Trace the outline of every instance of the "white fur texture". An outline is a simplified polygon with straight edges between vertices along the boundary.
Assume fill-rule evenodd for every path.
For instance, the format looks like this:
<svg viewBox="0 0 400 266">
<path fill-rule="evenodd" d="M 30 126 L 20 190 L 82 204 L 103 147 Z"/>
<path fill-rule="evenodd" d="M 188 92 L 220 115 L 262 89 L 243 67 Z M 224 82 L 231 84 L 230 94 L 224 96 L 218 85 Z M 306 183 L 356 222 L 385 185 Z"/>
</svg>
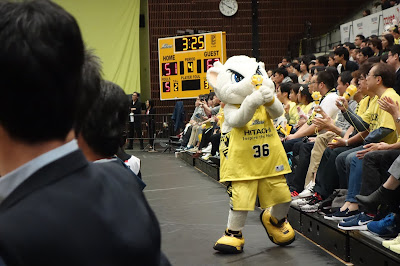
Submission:
<svg viewBox="0 0 400 266">
<path fill-rule="evenodd" d="M 230 131 L 232 127 L 242 127 L 250 121 L 258 107 L 262 105 L 266 106 L 267 111 L 272 119 L 281 116 L 284 111 L 282 105 L 274 95 L 274 84 L 268 77 L 264 67 L 264 63 L 258 62 L 253 58 L 245 56 L 233 56 L 226 61 L 224 65 L 219 62 L 215 62 L 213 67 L 207 71 L 207 79 L 209 83 L 214 89 L 217 96 L 225 105 L 224 112 L 224 123 L 222 126 L 222 133 Z M 262 84 L 257 90 L 251 82 L 252 75 L 260 75 L 264 78 Z M 274 102 L 271 106 L 269 104 L 274 98 Z M 240 107 L 235 106 L 240 104 Z"/>
</svg>

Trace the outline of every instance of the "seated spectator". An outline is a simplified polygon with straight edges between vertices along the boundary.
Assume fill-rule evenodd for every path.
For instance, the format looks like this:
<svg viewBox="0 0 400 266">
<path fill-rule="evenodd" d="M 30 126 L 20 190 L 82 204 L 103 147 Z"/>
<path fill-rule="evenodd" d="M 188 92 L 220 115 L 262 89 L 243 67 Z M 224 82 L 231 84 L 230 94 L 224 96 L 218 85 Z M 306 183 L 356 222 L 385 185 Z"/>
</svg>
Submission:
<svg viewBox="0 0 400 266">
<path fill-rule="evenodd" d="M 296 74 L 296 75 L 298 79 L 298 83 L 304 84 L 302 83 L 304 83 L 302 78 L 301 77 L 300 64 L 294 64 L 296 63 L 292 64 L 293 68 L 293 73 Z"/>
<path fill-rule="evenodd" d="M 394 27 L 389 28 L 389 33 L 393 35 L 394 39 L 394 44 L 400 44 L 399 39 L 400 41 L 400 36 L 399 27 L 396 25 L 392 26 Z"/>
<path fill-rule="evenodd" d="M 335 62 L 338 66 L 337 67 L 339 74 L 344 71 L 348 71 L 352 72 L 358 69 L 358 65 L 355 62 L 349 61 L 349 53 L 347 49 L 343 47 L 339 47 L 341 48 L 337 48 L 334 52 L 334 58 Z"/>
<path fill-rule="evenodd" d="M 273 75 L 272 80 L 275 84 L 275 90 L 277 91 L 279 87 L 282 83 L 288 82 L 292 82 L 291 81 L 290 77 L 288 77 L 288 71 L 284 68 L 278 68 L 274 70 L 274 74 Z"/>
<path fill-rule="evenodd" d="M 300 84 L 296 86 L 299 86 L 298 99 L 299 105 L 297 109 L 299 114 L 299 121 L 297 125 L 295 126 L 296 130 L 301 127 L 304 123 L 306 123 L 310 116 L 311 116 L 314 106 L 314 104 L 313 99 L 309 90 L 308 85 L 304 84 Z"/>
<path fill-rule="evenodd" d="M 365 47 L 368 47 L 368 43 L 369 39 L 367 38 L 363 40 L 362 41 L 360 46 L 360 50 L 361 49 Z"/>
<path fill-rule="evenodd" d="M 338 86 L 337 85 L 337 80 L 339 76 L 339 74 L 337 70 L 337 68 L 333 67 L 328 67 L 324 70 L 327 72 L 331 74 L 332 76 L 333 74 L 334 80 L 334 87 Z"/>
<path fill-rule="evenodd" d="M 328 67 L 335 67 L 336 69 L 337 65 L 334 58 L 334 53 L 330 53 L 328 59 Z"/>
<path fill-rule="evenodd" d="M 309 73 L 309 61 L 306 60 L 308 59 L 302 59 L 300 65 L 300 77 L 302 81 L 298 83 L 306 83 L 307 79 L 308 79 L 310 74 Z"/>
<path fill-rule="evenodd" d="M 278 88 L 277 93 L 277 97 L 280 101 L 284 107 L 285 112 L 284 115 L 287 121 L 287 124 L 292 125 L 296 125 L 299 119 L 299 116 L 297 111 L 296 104 L 295 102 L 290 101 L 289 97 L 293 83 L 284 83 Z"/>
<path fill-rule="evenodd" d="M 399 94 L 400 94 L 400 45 L 393 45 L 388 53 L 388 56 L 387 63 L 391 66 L 396 70 L 396 79 L 395 83 L 393 87 L 395 91 Z"/>
<path fill-rule="evenodd" d="M 379 56 L 381 55 L 382 45 L 382 41 L 380 39 L 376 38 L 373 38 L 369 40 L 368 45 L 373 51 L 374 52 L 374 56 Z"/>
<path fill-rule="evenodd" d="M 386 34 L 381 37 L 382 42 L 382 54 L 388 53 L 390 49 L 394 44 L 394 38 L 392 34 Z"/>
<path fill-rule="evenodd" d="M 349 51 L 349 61 L 355 61 L 356 57 L 352 57 L 353 53 L 356 48 L 355 44 L 350 42 L 346 42 L 343 46 L 345 48 Z"/>
<path fill-rule="evenodd" d="M 363 64 L 371 57 L 373 57 L 374 53 L 372 49 L 369 47 L 363 47 L 365 48 L 361 48 L 359 53 L 358 54 L 356 59 L 358 64 L 361 66 Z"/>
<path fill-rule="evenodd" d="M 315 66 L 321 66 L 326 67 L 328 64 L 328 58 L 325 56 L 320 56 L 316 58 L 316 61 Z"/>
<path fill-rule="evenodd" d="M 361 34 L 357 35 L 356 36 L 354 41 L 354 45 L 359 48 L 361 47 L 361 44 L 364 39 L 365 39 L 364 35 L 359 35 Z"/>
</svg>

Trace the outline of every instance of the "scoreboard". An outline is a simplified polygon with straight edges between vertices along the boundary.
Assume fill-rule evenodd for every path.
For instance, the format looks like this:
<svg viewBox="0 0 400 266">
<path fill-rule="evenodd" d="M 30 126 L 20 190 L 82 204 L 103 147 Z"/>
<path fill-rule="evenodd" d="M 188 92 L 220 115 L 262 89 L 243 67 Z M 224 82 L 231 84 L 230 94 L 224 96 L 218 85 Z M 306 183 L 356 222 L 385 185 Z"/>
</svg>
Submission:
<svg viewBox="0 0 400 266">
<path fill-rule="evenodd" d="M 158 39 L 159 66 L 160 88 L 160 100 L 168 100 L 194 98 L 201 94 L 208 94 L 212 89 L 209 85 L 206 79 L 206 71 L 217 61 L 225 62 L 226 58 L 226 44 L 225 32 L 214 32 L 210 33 L 163 38 Z"/>
</svg>

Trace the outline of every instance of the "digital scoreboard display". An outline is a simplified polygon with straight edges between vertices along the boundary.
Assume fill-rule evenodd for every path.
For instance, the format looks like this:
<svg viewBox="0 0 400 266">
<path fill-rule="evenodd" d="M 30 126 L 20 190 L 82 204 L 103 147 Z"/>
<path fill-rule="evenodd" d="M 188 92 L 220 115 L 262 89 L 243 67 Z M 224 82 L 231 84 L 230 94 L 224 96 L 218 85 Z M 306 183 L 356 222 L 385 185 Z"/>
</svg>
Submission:
<svg viewBox="0 0 400 266">
<path fill-rule="evenodd" d="M 207 70 L 217 61 L 226 62 L 226 57 L 225 32 L 214 32 L 210 33 L 163 38 L 158 39 L 159 66 L 160 86 L 160 100 L 168 100 L 194 98 L 201 94 L 208 94 L 212 89 L 208 84 L 206 77 Z"/>
</svg>

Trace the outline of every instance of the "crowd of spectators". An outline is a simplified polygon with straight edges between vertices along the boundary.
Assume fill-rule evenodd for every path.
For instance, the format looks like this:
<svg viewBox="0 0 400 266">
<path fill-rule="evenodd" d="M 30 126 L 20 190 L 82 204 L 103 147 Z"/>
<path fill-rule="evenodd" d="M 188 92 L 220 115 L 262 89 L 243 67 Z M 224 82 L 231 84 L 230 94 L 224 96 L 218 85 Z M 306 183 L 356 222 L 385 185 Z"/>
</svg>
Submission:
<svg viewBox="0 0 400 266">
<path fill-rule="evenodd" d="M 319 56 L 307 55 L 297 58 L 284 57 L 275 70 L 267 71 L 275 84 L 277 98 L 283 103 L 285 114 L 274 121 L 291 165 L 293 172 L 286 176 L 292 195 L 292 205 L 306 212 L 317 212 L 323 215 L 325 219 L 338 221 L 338 227 L 344 230 L 368 230 L 383 237 L 396 237 L 400 232 L 399 199 L 400 156 L 400 112 L 399 108 L 400 98 L 400 51 L 398 26 L 393 26 L 381 36 L 368 36 L 357 35 L 353 43 L 348 42 L 335 46 L 331 54 Z M 391 249 L 400 254 L 400 242 L 396 245 L 390 245 Z M 340 193 L 342 201 L 335 201 Z M 334 201 L 337 207 L 332 207 Z"/>
</svg>

